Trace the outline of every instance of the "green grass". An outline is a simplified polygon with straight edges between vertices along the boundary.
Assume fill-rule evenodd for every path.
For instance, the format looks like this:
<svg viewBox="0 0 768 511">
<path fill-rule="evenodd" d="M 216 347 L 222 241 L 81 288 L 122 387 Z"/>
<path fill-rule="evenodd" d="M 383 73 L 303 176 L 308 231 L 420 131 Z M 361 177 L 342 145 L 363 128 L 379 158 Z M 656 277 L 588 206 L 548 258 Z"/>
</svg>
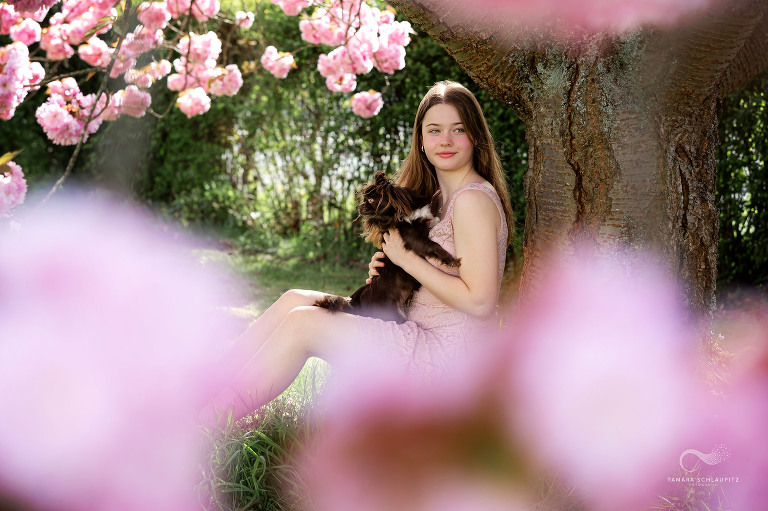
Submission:
<svg viewBox="0 0 768 511">
<path fill-rule="evenodd" d="M 347 296 L 364 284 L 367 276 L 367 265 L 362 263 L 347 265 L 307 260 L 297 256 L 284 256 L 267 253 L 248 252 L 237 247 L 199 249 L 197 255 L 205 263 L 213 262 L 225 267 L 242 282 L 248 293 L 249 301 L 238 308 L 232 309 L 235 314 L 251 319 L 255 319 L 287 290 L 296 288 L 301 289 L 309 289 Z"/>
<path fill-rule="evenodd" d="M 309 360 L 293 384 L 276 400 L 236 423 L 228 422 L 224 428 L 205 431 L 209 455 L 202 469 L 202 479 L 197 489 L 202 508 L 211 511 L 257 510 L 284 511 L 308 508 L 304 483 L 296 469 L 297 458 L 318 432 L 312 402 L 321 390 L 329 367 L 322 361 L 314 358 Z M 285 291 L 294 288 L 314 289 L 347 296 L 365 282 L 367 267 L 363 264 L 347 266 L 320 261 L 310 261 L 294 256 L 248 250 L 233 243 L 217 242 L 216 248 L 199 248 L 195 254 L 203 264 L 214 264 L 222 267 L 247 290 L 246 302 L 231 308 L 232 313 L 253 321 Z"/>
</svg>

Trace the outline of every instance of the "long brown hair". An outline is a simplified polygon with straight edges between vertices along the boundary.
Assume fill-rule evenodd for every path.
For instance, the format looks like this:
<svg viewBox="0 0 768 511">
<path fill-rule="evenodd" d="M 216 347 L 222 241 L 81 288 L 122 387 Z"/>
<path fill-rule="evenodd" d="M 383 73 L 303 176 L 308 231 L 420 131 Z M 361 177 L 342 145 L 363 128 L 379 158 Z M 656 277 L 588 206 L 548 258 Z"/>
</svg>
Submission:
<svg viewBox="0 0 768 511">
<path fill-rule="evenodd" d="M 456 108 L 466 131 L 473 145 L 473 164 L 476 171 L 493 186 L 502 203 L 508 230 L 508 244 L 512 242 L 514 231 L 514 219 L 504 172 L 485 118 L 477 99 L 469 90 L 459 83 L 450 81 L 440 81 L 430 88 L 419 105 L 414 123 L 411 148 L 397 175 L 397 184 L 411 189 L 424 196 L 432 196 L 439 188 L 435 168 L 421 150 L 422 124 L 427 111 L 436 104 L 450 104 Z"/>
</svg>

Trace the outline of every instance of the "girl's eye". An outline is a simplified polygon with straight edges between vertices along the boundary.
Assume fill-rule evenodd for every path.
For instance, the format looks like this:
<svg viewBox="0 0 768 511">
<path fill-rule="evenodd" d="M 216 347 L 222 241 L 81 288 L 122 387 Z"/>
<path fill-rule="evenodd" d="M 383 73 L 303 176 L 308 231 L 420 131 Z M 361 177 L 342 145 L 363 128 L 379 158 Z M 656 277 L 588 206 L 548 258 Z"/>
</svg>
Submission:
<svg viewBox="0 0 768 511">
<path fill-rule="evenodd" d="M 464 133 L 466 131 L 462 128 L 457 128 L 453 131 L 460 133 Z"/>
<path fill-rule="evenodd" d="M 432 128 L 434 129 L 430 129 L 429 132 L 430 133 L 437 133 L 439 130 Z"/>
</svg>

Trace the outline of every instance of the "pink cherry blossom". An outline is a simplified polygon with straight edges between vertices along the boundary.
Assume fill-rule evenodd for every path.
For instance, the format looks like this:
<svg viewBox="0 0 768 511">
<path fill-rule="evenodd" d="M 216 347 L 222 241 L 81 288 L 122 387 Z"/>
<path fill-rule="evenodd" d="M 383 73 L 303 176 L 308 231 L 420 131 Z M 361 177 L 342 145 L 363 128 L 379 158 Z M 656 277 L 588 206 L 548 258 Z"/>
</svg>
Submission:
<svg viewBox="0 0 768 511">
<path fill-rule="evenodd" d="M 312 44 L 324 44 L 333 46 L 337 46 L 343 43 L 348 29 L 347 25 L 342 25 L 338 19 L 334 17 L 332 13 L 322 7 L 318 7 L 314 11 L 312 15 L 309 19 L 301 20 L 299 24 L 303 39 Z"/>
<path fill-rule="evenodd" d="M 353 112 L 357 115 L 364 118 L 369 118 L 376 115 L 381 109 L 383 105 L 383 101 L 381 93 L 371 90 L 366 92 L 360 92 L 353 95 L 350 100 Z"/>
<path fill-rule="evenodd" d="M 135 207 L 119 206 L 94 193 L 69 195 L 60 192 L 32 217 L 22 219 L 22 230 L 0 234 L 0 280 L 3 291 L 0 295 L 0 357 L 4 365 L 0 375 L 0 407 L 5 411 L 0 426 L 0 493 L 25 503 L 25 508 L 71 511 L 86 509 L 187 511 L 199 506 L 194 490 L 198 475 L 199 436 L 196 417 L 212 388 L 218 388 L 219 378 L 210 362 L 217 357 L 223 339 L 231 338 L 242 325 L 216 309 L 237 303 L 230 290 L 236 288 L 222 274 L 190 257 L 193 244 L 172 228 L 153 221 Z M 47 481 L 45 491 L 40 491 L 40 480 Z"/>
<path fill-rule="evenodd" d="M 333 92 L 350 92 L 356 89 L 357 85 L 356 79 L 356 75 L 352 74 L 344 74 L 340 75 L 331 75 L 326 78 L 326 85 L 329 90 Z"/>
<path fill-rule="evenodd" d="M 151 30 L 139 24 L 133 31 L 127 34 L 119 52 L 130 58 L 135 58 L 144 53 L 162 44 L 164 40 L 164 36 L 162 30 Z"/>
<path fill-rule="evenodd" d="M 118 53 L 109 76 L 112 78 L 116 78 L 122 74 L 133 68 L 137 64 L 137 59 L 131 56 L 125 52 L 122 51 Z"/>
<path fill-rule="evenodd" d="M 236 94 L 243 85 L 242 76 L 239 69 L 234 63 L 223 68 L 217 68 L 214 70 L 218 73 L 210 81 L 208 86 L 210 93 L 219 96 L 223 95 L 232 96 Z"/>
<path fill-rule="evenodd" d="M 50 94 L 46 102 L 39 106 L 36 112 L 37 120 L 50 140 L 59 145 L 73 145 L 77 143 L 82 135 L 84 141 L 88 139 L 89 135 L 97 131 L 103 120 L 98 114 L 104 107 L 105 97 L 100 98 L 98 104 L 94 106 L 95 94 L 83 95 L 79 90 L 75 93 L 73 89 L 52 81 L 53 89 L 49 83 Z M 94 114 L 86 127 L 85 122 L 93 108 Z M 53 90 L 61 92 L 72 99 L 68 100 L 63 95 Z"/>
<path fill-rule="evenodd" d="M 251 12 L 237 11 L 235 18 L 235 21 L 238 26 L 245 29 L 249 29 L 253 25 L 254 19 L 254 13 Z"/>
<path fill-rule="evenodd" d="M 181 16 L 189 14 L 190 9 L 191 5 L 191 0 L 166 0 L 166 4 L 167 8 L 171 15 L 175 19 Z"/>
<path fill-rule="evenodd" d="M 78 48 L 78 54 L 82 60 L 95 67 L 105 67 L 109 64 L 113 51 L 104 41 L 95 36 L 89 39 L 86 44 L 80 45 Z"/>
<path fill-rule="evenodd" d="M 210 109 L 211 102 L 210 98 L 206 93 L 204 89 L 200 87 L 196 87 L 196 88 L 184 90 L 179 95 L 176 104 L 179 108 L 188 118 L 205 113 Z"/>
<path fill-rule="evenodd" d="M 194 0 L 192 7 L 192 15 L 199 21 L 205 21 L 215 16 L 220 11 L 220 2 L 217 0 Z"/>
<path fill-rule="evenodd" d="M 271 0 L 273 4 L 278 5 L 286 15 L 293 16 L 297 15 L 303 10 L 313 4 L 313 0 Z"/>
<path fill-rule="evenodd" d="M 187 88 L 187 84 L 192 82 L 184 75 L 178 73 L 169 75 L 167 81 L 167 86 L 169 90 L 176 91 L 181 91 Z"/>
<path fill-rule="evenodd" d="M 103 120 L 113 120 L 123 114 L 138 118 L 143 117 L 151 104 L 151 96 L 148 92 L 140 90 L 136 85 L 128 85 L 124 90 L 120 90 L 113 94 L 109 104 L 102 114 Z"/>
<path fill-rule="evenodd" d="M 394 45 L 406 47 L 410 42 L 410 34 L 414 32 L 409 22 L 405 21 L 398 22 L 394 21 L 379 26 L 380 39 L 383 46 Z"/>
<path fill-rule="evenodd" d="M 406 52 L 404 47 L 394 44 L 390 44 L 382 47 L 374 53 L 374 66 L 380 71 L 387 74 L 392 74 L 397 70 L 402 70 L 405 66 L 405 58 Z"/>
<path fill-rule="evenodd" d="M 14 8 L 13 6 L 4 2 L 0 2 L 0 35 L 6 35 L 10 33 L 11 28 L 15 26 L 19 20 L 20 16 Z"/>
<path fill-rule="evenodd" d="M 26 45 L 21 42 L 15 42 L 9 45 L 0 47 L 0 118 L 5 120 L 9 119 L 14 115 L 16 107 L 22 102 L 29 92 L 44 76 L 44 71 L 39 62 L 31 63 L 29 59 L 29 51 Z"/>
<path fill-rule="evenodd" d="M 139 7 L 138 21 L 142 24 L 149 30 L 162 30 L 172 18 L 165 2 L 143 2 Z"/>
<path fill-rule="evenodd" d="M 260 60 L 265 69 L 266 69 L 276 77 L 279 78 L 285 78 L 294 63 L 294 58 L 292 54 L 284 52 L 280 52 L 273 46 L 268 46 L 265 51 Z"/>
<path fill-rule="evenodd" d="M 9 161 L 4 165 L 0 167 L 0 217 L 6 214 L 13 208 L 24 202 L 27 190 L 27 184 L 20 166 L 13 161 Z"/>
<path fill-rule="evenodd" d="M 60 1 L 61 0 L 6 0 L 7 3 L 15 7 L 18 12 L 25 13 L 29 13 L 37 11 L 41 9 L 48 9 Z"/>
<path fill-rule="evenodd" d="M 125 73 L 124 78 L 127 83 L 134 84 L 140 88 L 145 89 L 150 88 L 154 81 L 152 77 L 146 71 L 142 70 L 138 70 L 134 68 L 129 70 Z"/>
<path fill-rule="evenodd" d="M 221 42 L 215 32 L 211 31 L 205 34 L 199 34 L 191 33 L 187 36 L 182 37 L 178 44 L 179 52 L 181 55 L 181 63 L 188 61 L 192 63 L 207 63 L 209 67 L 213 67 L 221 52 L 222 47 Z"/>
<path fill-rule="evenodd" d="M 26 18 L 17 25 L 16 25 L 10 29 L 10 35 L 12 40 L 21 42 L 28 46 L 41 40 L 41 27 L 37 22 L 30 18 Z"/>
<path fill-rule="evenodd" d="M 68 43 L 66 39 L 66 34 L 63 32 L 62 25 L 51 24 L 42 34 L 40 43 L 40 47 L 46 51 L 47 58 L 51 60 L 64 60 L 74 56 L 74 49 Z"/>
<path fill-rule="evenodd" d="M 64 101 L 69 102 L 76 98 L 81 92 L 76 80 L 72 77 L 66 77 L 60 81 L 56 80 L 49 83 L 47 91 L 50 94 L 56 94 L 62 97 Z"/>
</svg>

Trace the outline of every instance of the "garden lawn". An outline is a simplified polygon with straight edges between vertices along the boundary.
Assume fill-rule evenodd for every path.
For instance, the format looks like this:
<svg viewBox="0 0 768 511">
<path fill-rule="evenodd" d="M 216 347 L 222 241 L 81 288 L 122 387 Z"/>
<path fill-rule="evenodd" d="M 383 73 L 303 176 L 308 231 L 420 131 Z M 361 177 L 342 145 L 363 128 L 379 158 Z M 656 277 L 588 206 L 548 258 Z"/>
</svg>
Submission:
<svg viewBox="0 0 768 511">
<path fill-rule="evenodd" d="M 223 430 L 206 431 L 211 445 L 210 456 L 202 468 L 202 478 L 198 491 L 203 509 L 221 511 L 241 509 L 257 509 L 282 511 L 304 507 L 304 484 L 295 467 L 295 459 L 312 439 L 317 431 L 311 404 L 322 387 L 329 367 L 322 361 L 314 358 L 309 360 L 290 388 L 272 403 L 236 424 L 227 424 Z M 231 311 L 244 319 L 244 327 L 255 319 L 287 290 L 294 288 L 314 289 L 347 296 L 365 282 L 367 267 L 363 264 L 347 266 L 253 251 L 218 242 L 215 247 L 199 248 L 196 254 L 203 265 L 217 265 L 227 271 L 236 284 L 245 284 L 247 295 L 240 306 L 232 307 Z"/>
</svg>

